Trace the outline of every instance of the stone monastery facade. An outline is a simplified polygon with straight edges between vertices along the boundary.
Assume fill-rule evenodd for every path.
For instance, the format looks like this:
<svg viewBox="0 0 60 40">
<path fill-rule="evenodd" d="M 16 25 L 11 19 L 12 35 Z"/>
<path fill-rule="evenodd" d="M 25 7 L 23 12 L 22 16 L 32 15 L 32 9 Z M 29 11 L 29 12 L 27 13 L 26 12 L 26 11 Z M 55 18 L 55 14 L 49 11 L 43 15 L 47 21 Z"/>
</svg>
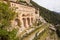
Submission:
<svg viewBox="0 0 60 40">
<path fill-rule="evenodd" d="M 38 17 L 39 19 L 39 9 L 37 7 L 37 9 L 29 2 L 32 0 L 23 0 L 27 3 L 23 3 L 23 1 L 20 2 L 22 3 L 19 3 L 15 0 L 9 0 L 11 1 L 10 5 L 11 3 L 11 7 L 15 8 L 15 10 L 18 14 L 16 19 L 14 20 L 16 21 L 12 21 L 12 26 L 16 26 L 18 23 L 17 24 L 18 19 L 21 25 L 21 27 L 26 28 L 30 27 L 31 25 L 32 27 L 33 21 L 34 23 L 37 19 Z"/>
</svg>

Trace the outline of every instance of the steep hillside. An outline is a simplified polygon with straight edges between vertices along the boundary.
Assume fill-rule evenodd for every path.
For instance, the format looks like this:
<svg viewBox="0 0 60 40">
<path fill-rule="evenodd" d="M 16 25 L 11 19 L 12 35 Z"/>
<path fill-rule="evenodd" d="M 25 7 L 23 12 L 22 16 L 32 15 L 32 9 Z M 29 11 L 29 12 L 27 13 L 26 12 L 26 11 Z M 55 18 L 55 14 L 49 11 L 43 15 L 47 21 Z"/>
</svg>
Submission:
<svg viewBox="0 0 60 40">
<path fill-rule="evenodd" d="M 43 7 L 32 1 L 30 2 L 36 7 L 34 8 L 39 8 L 40 13 L 40 17 L 41 16 L 48 22 L 55 25 L 58 24 L 60 24 L 60 17 L 59 19 L 60 15 L 60 14 L 57 13 L 49 10 Z"/>
<path fill-rule="evenodd" d="M 60 14 L 49 10 L 43 7 L 32 1 L 31 2 L 35 7 L 36 9 L 36 7 L 39 8 L 40 14 L 39 12 L 40 16 L 41 16 L 45 19 L 47 23 L 50 23 L 55 26 L 56 30 L 56 32 L 60 38 Z M 56 27 L 56 25 L 57 25 L 57 26 Z"/>
<path fill-rule="evenodd" d="M 42 7 L 40 9 L 40 14 L 46 21 L 55 25 L 58 24 L 60 24 L 60 17 L 59 19 L 60 15 L 60 14 L 57 13 L 49 10 Z M 43 11 L 44 11 L 44 12 L 43 13 Z"/>
</svg>

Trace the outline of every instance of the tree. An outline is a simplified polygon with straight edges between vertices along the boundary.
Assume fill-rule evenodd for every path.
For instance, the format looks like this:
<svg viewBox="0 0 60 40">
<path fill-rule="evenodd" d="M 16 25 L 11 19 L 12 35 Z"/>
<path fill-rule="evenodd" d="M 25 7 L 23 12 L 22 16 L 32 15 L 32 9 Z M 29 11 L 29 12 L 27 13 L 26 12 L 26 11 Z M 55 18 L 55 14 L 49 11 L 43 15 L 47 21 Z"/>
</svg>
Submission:
<svg viewBox="0 0 60 40">
<path fill-rule="evenodd" d="M 17 30 L 14 29 L 14 30 L 10 32 L 8 31 L 6 31 L 8 30 L 4 28 L 10 27 L 11 23 L 10 21 L 14 19 L 16 16 L 16 14 L 14 10 L 11 9 L 13 8 L 11 8 L 9 3 L 8 0 L 5 4 L 2 0 L 0 3 L 0 40 L 15 40 L 14 37 L 16 36 Z"/>
</svg>

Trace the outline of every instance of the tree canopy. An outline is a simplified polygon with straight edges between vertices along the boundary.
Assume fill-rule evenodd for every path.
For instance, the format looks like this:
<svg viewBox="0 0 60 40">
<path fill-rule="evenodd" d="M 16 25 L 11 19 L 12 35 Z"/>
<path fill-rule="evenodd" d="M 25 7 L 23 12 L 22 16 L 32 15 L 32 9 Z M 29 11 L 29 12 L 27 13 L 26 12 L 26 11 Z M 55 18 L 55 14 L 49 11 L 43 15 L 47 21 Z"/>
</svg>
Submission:
<svg viewBox="0 0 60 40">
<path fill-rule="evenodd" d="M 5 27 L 10 27 L 11 23 L 10 21 L 14 19 L 16 16 L 16 14 L 14 10 L 12 10 L 12 8 L 8 5 L 10 5 L 7 1 L 5 4 L 2 0 L 0 3 L 0 40 L 15 40 L 14 37 L 15 37 L 17 32 L 16 31 L 15 29 L 10 32 L 6 30 L 8 29 L 5 29 Z"/>
<path fill-rule="evenodd" d="M 4 26 L 9 26 L 10 25 L 10 21 L 13 20 L 16 15 L 14 14 L 16 14 L 9 6 L 9 4 L 2 2 L 0 2 L 0 23 L 1 27 Z"/>
</svg>

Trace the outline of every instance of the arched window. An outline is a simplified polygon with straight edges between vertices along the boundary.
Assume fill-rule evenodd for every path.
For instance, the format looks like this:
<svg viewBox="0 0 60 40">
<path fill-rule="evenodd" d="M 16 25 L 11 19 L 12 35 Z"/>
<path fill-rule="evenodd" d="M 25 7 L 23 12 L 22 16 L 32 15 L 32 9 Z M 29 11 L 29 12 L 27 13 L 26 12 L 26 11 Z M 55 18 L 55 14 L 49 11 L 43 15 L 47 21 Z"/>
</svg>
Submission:
<svg viewBox="0 0 60 40">
<path fill-rule="evenodd" d="M 26 27 L 26 19 L 25 18 L 21 19 L 23 20 L 24 27 Z"/>
<path fill-rule="evenodd" d="M 33 23 L 33 18 L 31 18 L 31 23 Z"/>
<path fill-rule="evenodd" d="M 28 25 L 30 26 L 30 20 L 31 19 L 27 18 Z"/>
<path fill-rule="evenodd" d="M 19 19 L 15 19 L 17 25 L 20 26 L 21 24 Z"/>
<path fill-rule="evenodd" d="M 21 16 L 26 16 L 24 14 Z"/>
</svg>

